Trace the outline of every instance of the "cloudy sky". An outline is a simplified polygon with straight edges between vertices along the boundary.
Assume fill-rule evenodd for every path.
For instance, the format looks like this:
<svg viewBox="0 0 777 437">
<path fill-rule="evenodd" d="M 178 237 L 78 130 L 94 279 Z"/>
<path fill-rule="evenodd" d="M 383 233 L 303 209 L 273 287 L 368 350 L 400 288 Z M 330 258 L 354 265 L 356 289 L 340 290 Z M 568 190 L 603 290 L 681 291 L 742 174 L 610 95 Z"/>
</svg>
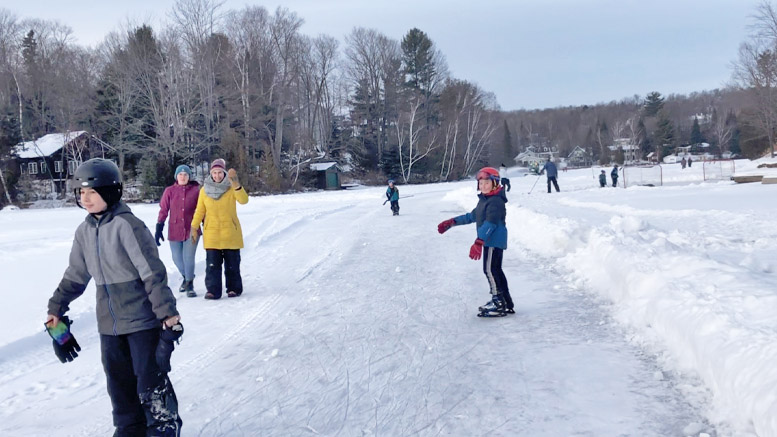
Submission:
<svg viewBox="0 0 777 437">
<path fill-rule="evenodd" d="M 298 13 L 305 21 L 302 32 L 313 36 L 324 33 L 342 40 L 355 26 L 373 28 L 398 41 L 413 26 L 426 32 L 445 56 L 453 76 L 476 83 L 485 90 L 495 93 L 502 108 L 506 110 L 539 108 L 607 102 L 654 91 L 683 94 L 722 87 L 730 80 L 732 62 L 736 60 L 739 44 L 745 40 L 758 0 L 307 0 L 265 1 L 226 0 L 223 9 L 239 9 L 248 4 L 262 5 L 272 12 L 280 4 Z M 77 42 L 83 45 L 97 45 L 108 32 L 119 28 L 122 23 L 145 21 L 157 26 L 165 22 L 175 0 L 134 0 L 130 2 L 116 2 L 85 0 L 4 0 L 1 7 L 9 9 L 21 18 L 55 19 L 71 27 Z"/>
</svg>

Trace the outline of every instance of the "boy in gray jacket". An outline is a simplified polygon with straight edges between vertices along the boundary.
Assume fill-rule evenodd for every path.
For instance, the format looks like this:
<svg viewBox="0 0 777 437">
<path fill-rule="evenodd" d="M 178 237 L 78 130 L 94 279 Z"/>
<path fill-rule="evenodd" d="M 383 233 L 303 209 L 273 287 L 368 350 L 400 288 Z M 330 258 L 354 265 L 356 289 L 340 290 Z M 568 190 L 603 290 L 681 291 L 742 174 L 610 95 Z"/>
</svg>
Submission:
<svg viewBox="0 0 777 437">
<path fill-rule="evenodd" d="M 63 315 L 68 311 L 70 302 L 82 295 L 89 281 L 94 277 L 96 288 L 96 312 L 100 337 L 102 361 L 113 409 L 113 419 L 117 436 L 179 436 L 182 422 L 178 414 L 177 399 L 167 374 L 172 342 L 168 339 L 178 337 L 182 331 L 174 297 L 167 284 L 166 268 L 159 258 L 154 239 L 144 223 L 136 217 L 125 203 L 121 202 L 122 186 L 119 169 L 112 161 L 97 158 L 84 162 L 77 170 L 73 178 L 77 203 L 90 213 L 76 231 L 68 266 L 60 283 L 49 302 L 46 326 L 53 331 L 63 321 L 69 327 L 69 320 Z M 59 344 L 55 336 L 54 349 L 61 362 L 72 361 L 80 348 L 75 341 Z M 160 348 L 167 351 L 166 356 L 158 357 Z"/>
</svg>

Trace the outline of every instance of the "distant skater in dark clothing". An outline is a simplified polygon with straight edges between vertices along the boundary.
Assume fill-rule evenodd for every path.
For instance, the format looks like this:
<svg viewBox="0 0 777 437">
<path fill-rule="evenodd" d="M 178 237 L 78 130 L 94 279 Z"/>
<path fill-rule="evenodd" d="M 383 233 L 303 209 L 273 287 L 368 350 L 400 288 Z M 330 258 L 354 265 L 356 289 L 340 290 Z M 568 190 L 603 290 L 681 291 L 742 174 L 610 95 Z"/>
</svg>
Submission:
<svg viewBox="0 0 777 437">
<path fill-rule="evenodd" d="M 601 170 L 601 172 L 599 176 L 600 187 L 604 187 L 607 185 L 607 181 L 606 174 L 605 170 Z"/>
<path fill-rule="evenodd" d="M 612 184 L 613 187 L 617 187 L 618 175 L 618 168 L 617 164 L 615 164 L 611 172 Z"/>
<path fill-rule="evenodd" d="M 548 193 L 551 193 L 551 182 L 555 188 L 556 192 L 559 192 L 559 186 L 557 182 L 557 178 L 558 172 L 556 165 L 552 162 L 550 156 L 544 166 L 540 172 L 541 176 L 547 169 L 547 187 Z"/>
<path fill-rule="evenodd" d="M 387 200 L 390 201 L 391 210 L 394 216 L 399 215 L 399 210 L 400 208 L 398 202 L 399 197 L 399 193 L 398 188 L 394 185 L 395 181 L 391 179 L 388 182 L 388 187 L 386 193 Z"/>
</svg>

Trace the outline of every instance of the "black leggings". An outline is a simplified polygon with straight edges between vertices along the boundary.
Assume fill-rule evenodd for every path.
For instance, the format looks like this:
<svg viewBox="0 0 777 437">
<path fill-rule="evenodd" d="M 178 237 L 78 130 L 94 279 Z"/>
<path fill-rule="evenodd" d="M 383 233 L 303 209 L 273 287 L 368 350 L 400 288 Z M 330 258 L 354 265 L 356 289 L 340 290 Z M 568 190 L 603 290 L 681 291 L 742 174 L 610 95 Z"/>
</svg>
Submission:
<svg viewBox="0 0 777 437">
<path fill-rule="evenodd" d="M 509 291 L 507 280 L 502 269 L 503 249 L 492 247 L 485 247 L 483 255 L 483 270 L 489 282 L 491 295 L 501 294 L 504 299 L 508 309 L 513 309 L 514 307 Z"/>
</svg>

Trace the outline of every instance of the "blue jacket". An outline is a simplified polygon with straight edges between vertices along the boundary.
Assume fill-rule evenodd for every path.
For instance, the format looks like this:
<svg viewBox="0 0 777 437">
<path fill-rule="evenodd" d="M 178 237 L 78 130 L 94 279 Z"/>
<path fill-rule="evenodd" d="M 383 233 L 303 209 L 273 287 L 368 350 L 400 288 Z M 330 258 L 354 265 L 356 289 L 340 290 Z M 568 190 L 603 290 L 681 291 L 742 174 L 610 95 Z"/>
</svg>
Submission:
<svg viewBox="0 0 777 437">
<path fill-rule="evenodd" d="M 547 161 L 540 173 L 548 171 L 547 172 L 547 177 L 557 177 L 558 173 L 556 165 L 551 161 Z"/>
<path fill-rule="evenodd" d="M 508 234 L 505 221 L 506 217 L 506 205 L 507 200 L 504 188 L 500 187 L 487 195 L 482 193 L 478 194 L 479 200 L 478 204 L 472 212 L 458 216 L 454 218 L 455 225 L 464 225 L 472 223 L 476 223 L 477 231 L 477 238 L 483 240 L 486 247 L 493 247 L 503 249 L 507 249 L 507 238 Z"/>
<path fill-rule="evenodd" d="M 387 188 L 386 195 L 387 199 L 390 201 L 397 201 L 399 198 L 399 193 L 398 189 L 395 185 L 393 189 L 393 191 L 391 187 Z"/>
</svg>

